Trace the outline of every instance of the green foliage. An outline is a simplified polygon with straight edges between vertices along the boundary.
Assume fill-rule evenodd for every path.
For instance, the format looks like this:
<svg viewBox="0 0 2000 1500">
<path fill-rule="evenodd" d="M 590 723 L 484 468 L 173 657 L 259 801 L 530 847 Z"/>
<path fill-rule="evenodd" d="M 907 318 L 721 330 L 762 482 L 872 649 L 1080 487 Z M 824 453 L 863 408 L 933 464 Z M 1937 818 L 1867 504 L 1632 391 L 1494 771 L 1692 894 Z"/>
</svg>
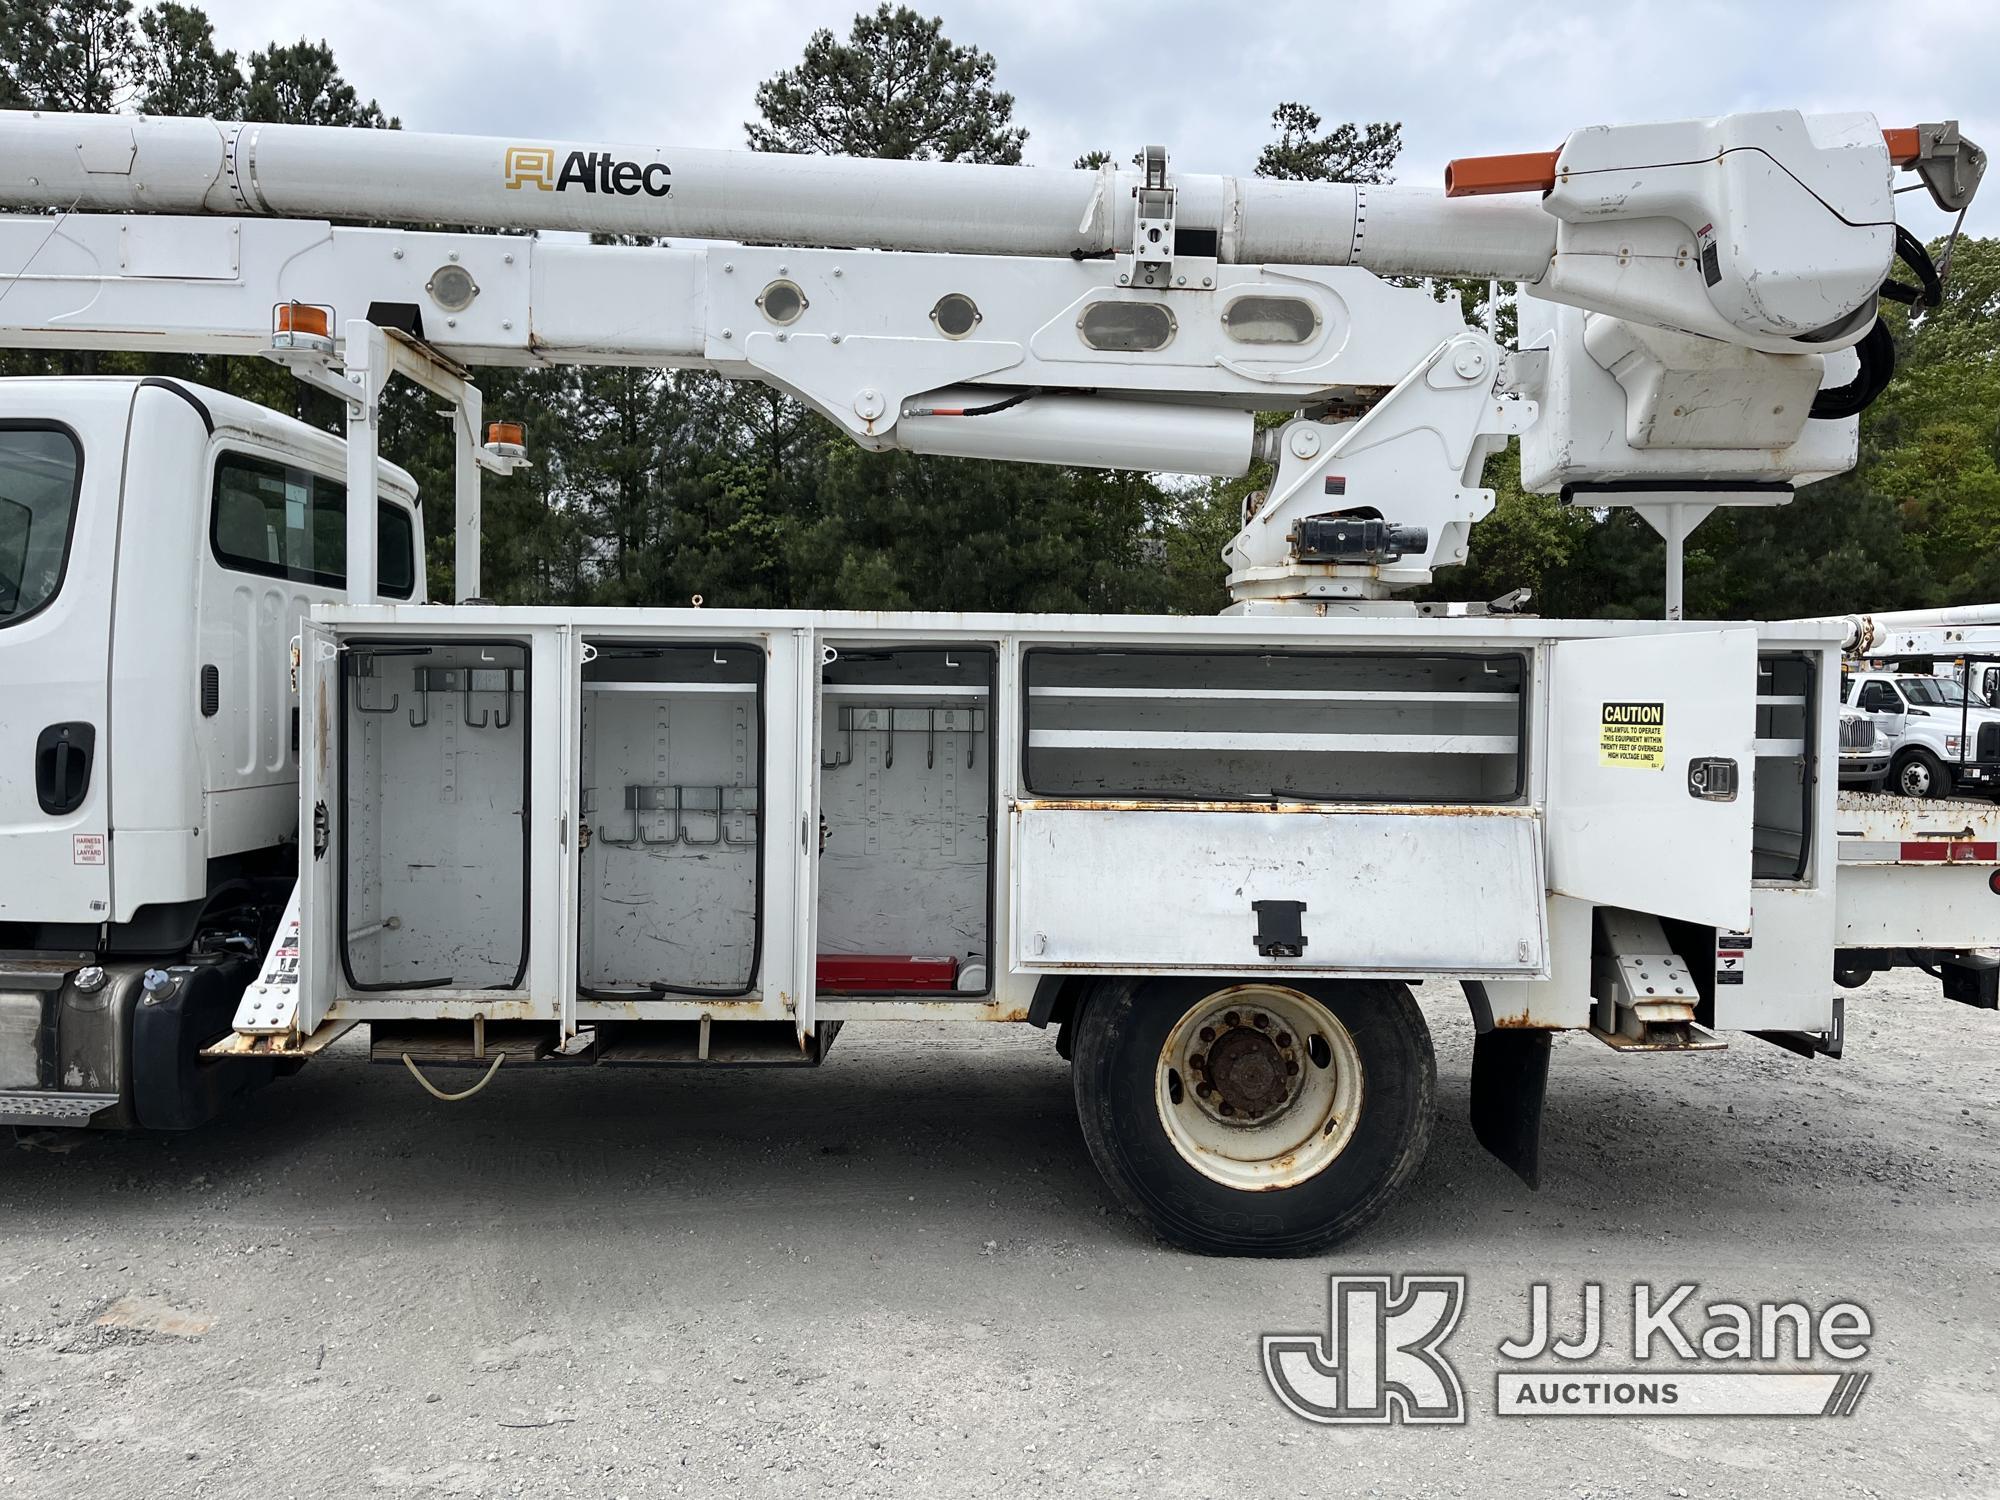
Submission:
<svg viewBox="0 0 2000 1500">
<path fill-rule="evenodd" d="M 331 49 L 324 40 L 314 43 L 303 38 L 290 45 L 273 44 L 249 57 L 249 80 L 244 98 L 244 119 L 256 121 L 371 128 L 399 128 L 400 120 L 386 116 L 374 99 L 362 104 L 355 89 L 339 74 Z"/>
<path fill-rule="evenodd" d="M 131 99 L 137 46 L 132 27 L 130 0 L 8 0 L 0 6 L 0 71 L 6 78 L 5 91 L 23 108 L 109 114 Z"/>
<path fill-rule="evenodd" d="M 149 114 L 229 120 L 241 117 L 246 86 L 234 51 L 218 51 L 209 19 L 198 9 L 165 0 L 140 16 L 135 73 L 140 89 L 137 108 Z"/>
<path fill-rule="evenodd" d="M 1381 183 L 1393 182 L 1390 171 L 1400 151 L 1400 122 L 1376 122 L 1365 126 L 1344 122 L 1324 131 L 1321 116 L 1298 102 L 1284 102 L 1273 111 L 1272 122 L 1279 138 L 1264 148 L 1255 169 L 1258 176 L 1287 180 Z"/>
<path fill-rule="evenodd" d="M 884 1 L 875 12 L 857 15 L 845 43 L 825 28 L 812 34 L 801 62 L 759 85 L 755 99 L 760 118 L 744 125 L 750 146 L 761 151 L 1012 164 L 1019 163 L 1027 131 L 1012 124 L 1013 97 L 994 88 L 995 64 L 992 54 L 950 42 L 942 33 L 942 21 Z"/>
</svg>

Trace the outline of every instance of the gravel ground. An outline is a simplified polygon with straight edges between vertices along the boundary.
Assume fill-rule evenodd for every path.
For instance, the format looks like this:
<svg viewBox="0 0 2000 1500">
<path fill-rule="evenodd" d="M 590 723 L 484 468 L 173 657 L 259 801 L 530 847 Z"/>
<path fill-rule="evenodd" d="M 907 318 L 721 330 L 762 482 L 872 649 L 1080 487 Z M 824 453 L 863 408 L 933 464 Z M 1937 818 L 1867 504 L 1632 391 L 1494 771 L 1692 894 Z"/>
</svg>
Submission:
<svg viewBox="0 0 2000 1500">
<path fill-rule="evenodd" d="M 348 1042 L 220 1125 L 188 1138 L 73 1137 L 0 1150 L 0 1497 L 462 1495 L 989 1494 L 1001 1491 L 1119 1495 L 1975 1496 L 2000 1494 L 1995 1364 L 2000 1318 L 1999 1020 L 1945 1002 L 1922 978 L 1880 981 L 1850 997 L 1847 1058 L 1808 1062 L 1747 1038 L 1719 1056 L 1624 1058 L 1581 1036 L 1557 1043 L 1542 1192 L 1532 1195 L 1477 1148 L 1465 1120 L 1471 1032 L 1455 990 L 1423 994 L 1441 1057 L 1437 1138 L 1413 1189 L 1361 1240 L 1318 1262 L 1217 1261 L 1175 1254 L 1108 1209 L 1075 1128 L 1065 1064 L 1027 1027 L 853 1025 L 819 1072 L 505 1074 L 477 1100 L 444 1106 Z M 1515 1419 L 1492 1415 L 1497 1343 L 1524 1330 L 1526 1286 L 1547 1279 L 1570 1323 L 1581 1282 L 1603 1281 L 1616 1338 L 1633 1279 L 1701 1282 L 1700 1297 L 1858 1299 L 1875 1318 L 1868 1396 L 1850 1419 Z M 1471 1305 L 1450 1345 L 1473 1405 L 1463 1429 L 1314 1428 L 1281 1410 L 1259 1373 L 1258 1334 L 1324 1327 L 1327 1270 L 1468 1273 Z"/>
</svg>

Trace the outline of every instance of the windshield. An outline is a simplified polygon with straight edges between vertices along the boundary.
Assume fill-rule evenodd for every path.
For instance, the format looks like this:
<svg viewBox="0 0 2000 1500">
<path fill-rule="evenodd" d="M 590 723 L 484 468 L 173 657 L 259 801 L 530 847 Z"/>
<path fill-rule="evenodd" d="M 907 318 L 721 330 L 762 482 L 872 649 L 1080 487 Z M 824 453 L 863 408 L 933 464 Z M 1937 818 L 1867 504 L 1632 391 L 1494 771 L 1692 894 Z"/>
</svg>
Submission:
<svg viewBox="0 0 2000 1500">
<path fill-rule="evenodd" d="M 1958 706 L 1964 702 L 1963 688 L 1956 682 L 1948 678 L 1901 678 L 1898 683 L 1909 703 L 1925 706 Z"/>
<path fill-rule="evenodd" d="M 65 570 L 77 494 L 80 459 L 75 440 L 66 432 L 49 426 L 0 427 L 0 627 L 13 624 L 38 611 L 57 594 Z"/>
</svg>

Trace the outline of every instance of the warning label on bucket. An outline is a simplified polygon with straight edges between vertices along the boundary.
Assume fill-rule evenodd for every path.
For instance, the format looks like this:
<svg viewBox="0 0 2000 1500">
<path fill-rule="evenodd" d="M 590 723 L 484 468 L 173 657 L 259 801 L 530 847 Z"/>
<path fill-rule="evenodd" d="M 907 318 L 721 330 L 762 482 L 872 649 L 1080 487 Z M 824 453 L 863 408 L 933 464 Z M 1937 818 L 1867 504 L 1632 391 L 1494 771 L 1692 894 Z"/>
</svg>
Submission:
<svg viewBox="0 0 2000 1500">
<path fill-rule="evenodd" d="M 1599 746 L 1600 765 L 1655 770 L 1663 770 L 1665 765 L 1664 704 L 1656 702 L 1604 702 L 1602 706 Z"/>
</svg>

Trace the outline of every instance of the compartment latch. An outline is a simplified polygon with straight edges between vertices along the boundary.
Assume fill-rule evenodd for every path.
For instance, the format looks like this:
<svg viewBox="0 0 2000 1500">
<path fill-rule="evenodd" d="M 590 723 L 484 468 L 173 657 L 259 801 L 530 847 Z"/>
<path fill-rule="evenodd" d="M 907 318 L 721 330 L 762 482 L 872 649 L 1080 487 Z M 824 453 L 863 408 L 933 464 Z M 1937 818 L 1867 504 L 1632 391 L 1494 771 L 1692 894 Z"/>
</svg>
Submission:
<svg viewBox="0 0 2000 1500">
<path fill-rule="evenodd" d="M 1264 957 L 1295 958 L 1302 956 L 1307 940 L 1302 931 L 1302 915 L 1306 908 L 1306 902 L 1293 900 L 1259 900 L 1251 904 L 1258 921 L 1255 943 L 1259 954 Z"/>
</svg>

